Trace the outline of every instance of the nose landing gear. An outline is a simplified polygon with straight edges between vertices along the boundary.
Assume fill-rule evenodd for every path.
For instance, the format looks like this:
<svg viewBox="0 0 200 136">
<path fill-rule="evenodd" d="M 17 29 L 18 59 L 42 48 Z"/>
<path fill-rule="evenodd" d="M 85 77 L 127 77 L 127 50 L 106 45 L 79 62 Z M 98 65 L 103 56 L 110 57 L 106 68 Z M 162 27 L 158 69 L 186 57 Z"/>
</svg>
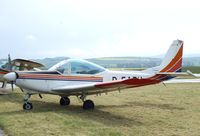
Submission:
<svg viewBox="0 0 200 136">
<path fill-rule="evenodd" d="M 26 110 L 31 110 L 33 107 L 32 103 L 31 103 L 28 101 L 31 96 L 31 94 L 27 94 L 24 96 L 24 100 L 23 109 Z"/>
</svg>

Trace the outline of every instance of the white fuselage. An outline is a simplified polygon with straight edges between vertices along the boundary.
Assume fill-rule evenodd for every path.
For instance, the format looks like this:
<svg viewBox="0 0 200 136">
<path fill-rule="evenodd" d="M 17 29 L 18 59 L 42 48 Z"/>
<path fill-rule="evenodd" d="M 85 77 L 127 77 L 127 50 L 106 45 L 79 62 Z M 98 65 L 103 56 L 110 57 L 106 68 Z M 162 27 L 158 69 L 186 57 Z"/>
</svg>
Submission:
<svg viewBox="0 0 200 136">
<path fill-rule="evenodd" d="M 25 89 L 33 92 L 46 93 L 51 93 L 55 94 L 51 90 L 57 87 L 64 86 L 69 86 L 89 84 L 113 81 L 114 80 L 122 80 L 134 78 L 147 78 L 153 75 L 151 75 L 147 73 L 143 73 L 140 71 L 114 71 L 106 70 L 102 72 L 95 75 L 86 75 L 82 74 L 66 75 L 59 75 L 63 77 L 63 78 L 50 79 L 40 78 L 24 79 L 18 78 L 16 81 L 16 85 L 21 87 Z M 82 77 L 90 78 L 97 77 L 98 79 L 98 80 L 82 80 L 78 80 L 75 78 L 79 78 Z M 75 80 L 61 80 L 66 77 L 70 77 L 73 76 Z M 20 75 L 20 71 L 18 74 Z M 101 80 L 99 80 L 100 77 Z M 34 74 L 33 75 L 34 77 Z"/>
</svg>

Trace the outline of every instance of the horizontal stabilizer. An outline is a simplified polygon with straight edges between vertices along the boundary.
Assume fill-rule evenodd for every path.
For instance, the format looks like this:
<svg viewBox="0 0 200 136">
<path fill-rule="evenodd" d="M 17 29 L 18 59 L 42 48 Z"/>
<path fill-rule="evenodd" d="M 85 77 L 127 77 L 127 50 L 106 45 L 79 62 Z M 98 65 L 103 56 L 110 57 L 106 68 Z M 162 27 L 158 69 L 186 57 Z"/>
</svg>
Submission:
<svg viewBox="0 0 200 136">
<path fill-rule="evenodd" d="M 194 74 L 190 71 L 188 70 L 185 72 L 160 72 L 156 74 L 159 75 L 164 75 L 178 77 L 189 77 L 196 78 L 198 77 L 194 75 L 196 74 Z"/>
</svg>

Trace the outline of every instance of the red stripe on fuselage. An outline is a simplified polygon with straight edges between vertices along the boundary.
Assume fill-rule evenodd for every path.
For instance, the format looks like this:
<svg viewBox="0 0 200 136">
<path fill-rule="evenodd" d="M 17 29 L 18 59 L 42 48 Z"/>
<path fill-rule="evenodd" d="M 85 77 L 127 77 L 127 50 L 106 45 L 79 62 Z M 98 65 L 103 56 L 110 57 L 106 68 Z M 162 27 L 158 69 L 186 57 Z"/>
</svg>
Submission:
<svg viewBox="0 0 200 136">
<path fill-rule="evenodd" d="M 159 80 L 143 79 L 139 79 L 135 78 L 133 79 L 129 79 L 121 81 L 110 82 L 106 83 L 102 83 L 95 85 L 96 87 L 101 88 L 110 88 L 114 87 L 112 88 L 117 87 L 128 87 L 126 88 L 131 87 L 137 87 L 146 85 L 155 84 L 160 82 Z"/>
<path fill-rule="evenodd" d="M 1 75 L 6 74 L 10 72 L 0 71 L 0 74 L 3 74 Z"/>
</svg>

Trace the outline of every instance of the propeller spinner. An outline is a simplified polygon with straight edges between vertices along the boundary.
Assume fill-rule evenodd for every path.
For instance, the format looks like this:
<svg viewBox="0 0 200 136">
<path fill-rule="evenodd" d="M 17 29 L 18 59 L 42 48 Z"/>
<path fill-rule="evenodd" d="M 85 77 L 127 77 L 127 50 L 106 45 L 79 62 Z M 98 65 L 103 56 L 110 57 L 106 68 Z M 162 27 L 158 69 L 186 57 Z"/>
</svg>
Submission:
<svg viewBox="0 0 200 136">
<path fill-rule="evenodd" d="M 11 82 L 16 80 L 17 78 L 17 74 L 15 72 L 11 72 L 9 73 L 4 75 L 3 77 L 6 81 Z"/>
<path fill-rule="evenodd" d="M 7 82 L 11 82 L 12 92 L 14 89 L 14 85 L 13 87 L 15 80 L 16 82 L 17 76 L 18 76 L 16 72 L 11 72 L 3 76 L 3 77 Z"/>
</svg>

